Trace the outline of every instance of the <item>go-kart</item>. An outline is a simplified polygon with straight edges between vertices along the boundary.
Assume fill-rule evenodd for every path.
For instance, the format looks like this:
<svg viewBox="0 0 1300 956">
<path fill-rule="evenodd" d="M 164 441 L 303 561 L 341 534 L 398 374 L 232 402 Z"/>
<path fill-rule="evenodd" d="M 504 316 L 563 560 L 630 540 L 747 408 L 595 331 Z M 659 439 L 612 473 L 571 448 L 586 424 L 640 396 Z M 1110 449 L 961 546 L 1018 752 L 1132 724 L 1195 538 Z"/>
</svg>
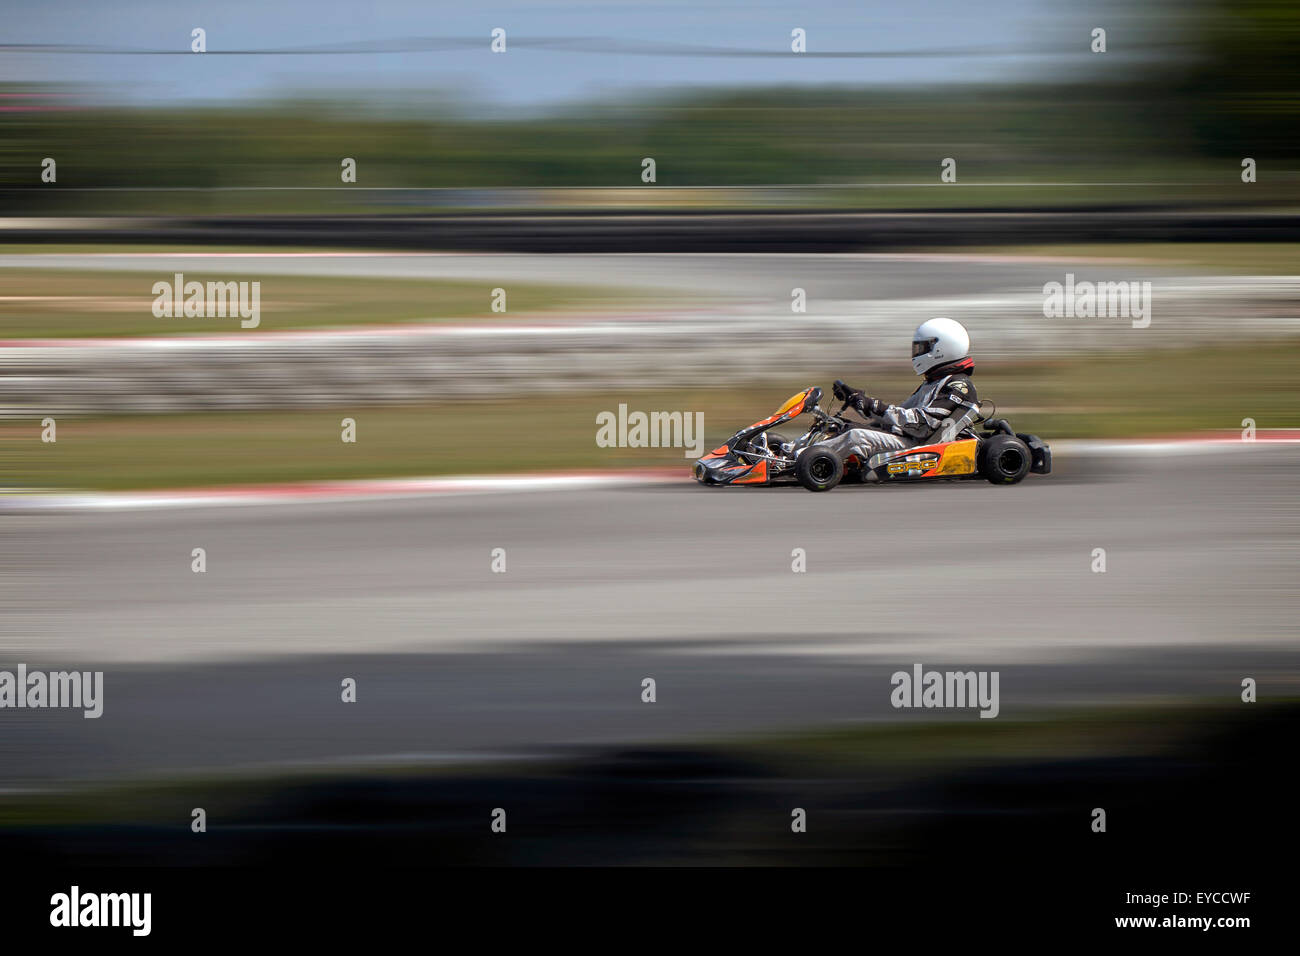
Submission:
<svg viewBox="0 0 1300 956">
<path fill-rule="evenodd" d="M 819 408 L 822 390 L 814 385 L 790 397 L 773 415 L 737 432 L 732 438 L 694 463 L 693 476 L 704 485 L 766 485 L 796 482 L 813 491 L 828 491 L 844 480 L 864 483 L 982 478 L 999 485 L 1018 484 L 1028 473 L 1051 474 L 1051 448 L 1035 435 L 1015 433 L 1005 420 L 982 417 L 970 411 L 956 420 L 947 422 L 928 442 L 912 447 L 878 453 L 864 461 L 854 454 L 845 459 L 818 444 L 851 428 L 871 426 L 843 417 L 849 406 L 847 400 L 833 416 Z M 806 412 L 814 417 L 810 428 L 801 436 L 788 441 L 767 433 Z"/>
</svg>

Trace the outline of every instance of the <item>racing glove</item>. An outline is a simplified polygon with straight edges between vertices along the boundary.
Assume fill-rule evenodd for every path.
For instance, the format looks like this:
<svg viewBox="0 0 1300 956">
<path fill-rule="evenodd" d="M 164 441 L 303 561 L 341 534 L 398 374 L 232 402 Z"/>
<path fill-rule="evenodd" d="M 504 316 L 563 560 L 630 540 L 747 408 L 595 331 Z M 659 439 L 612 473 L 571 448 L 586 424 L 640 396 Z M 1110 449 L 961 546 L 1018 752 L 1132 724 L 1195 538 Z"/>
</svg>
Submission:
<svg viewBox="0 0 1300 956">
<path fill-rule="evenodd" d="M 881 400 L 866 396 L 864 391 L 853 389 L 840 380 L 836 380 L 833 384 L 833 395 L 840 400 L 845 401 L 862 415 L 880 415 L 887 406 Z"/>
<path fill-rule="evenodd" d="M 864 416 L 878 416 L 882 414 L 887 406 L 882 400 L 866 396 L 861 392 L 856 392 L 852 397 L 852 406 Z"/>
</svg>

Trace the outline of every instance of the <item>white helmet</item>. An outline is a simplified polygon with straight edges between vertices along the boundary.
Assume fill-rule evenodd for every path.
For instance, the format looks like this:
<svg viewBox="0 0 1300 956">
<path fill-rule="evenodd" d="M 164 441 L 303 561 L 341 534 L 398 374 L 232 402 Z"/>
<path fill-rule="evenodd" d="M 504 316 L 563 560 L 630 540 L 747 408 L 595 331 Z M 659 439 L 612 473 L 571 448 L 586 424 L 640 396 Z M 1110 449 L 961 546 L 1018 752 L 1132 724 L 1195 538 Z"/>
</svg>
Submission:
<svg viewBox="0 0 1300 956">
<path fill-rule="evenodd" d="M 912 346 L 912 363 L 916 374 L 923 375 L 932 368 L 965 358 L 968 354 L 970 346 L 969 334 L 960 323 L 948 318 L 939 317 L 924 322 L 915 330 Z"/>
</svg>

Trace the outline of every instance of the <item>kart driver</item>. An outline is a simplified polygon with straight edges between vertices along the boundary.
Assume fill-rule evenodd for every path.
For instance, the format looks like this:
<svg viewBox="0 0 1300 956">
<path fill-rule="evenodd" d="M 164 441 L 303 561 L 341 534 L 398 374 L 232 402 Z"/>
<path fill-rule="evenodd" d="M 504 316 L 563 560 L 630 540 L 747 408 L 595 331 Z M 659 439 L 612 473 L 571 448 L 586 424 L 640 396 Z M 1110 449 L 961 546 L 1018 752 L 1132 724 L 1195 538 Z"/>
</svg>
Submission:
<svg viewBox="0 0 1300 956">
<path fill-rule="evenodd" d="M 951 440 L 978 412 L 978 398 L 970 377 L 974 369 L 973 360 L 968 356 L 970 345 L 968 333 L 960 323 L 948 318 L 934 318 L 921 324 L 914 333 L 912 344 L 912 364 L 916 373 L 925 377 L 924 383 L 901 405 L 889 405 L 837 380 L 833 386 L 833 394 L 868 419 L 869 424 L 853 428 L 821 444 L 837 453 L 843 460 L 855 454 L 865 466 L 872 455 L 942 440 Z"/>
</svg>

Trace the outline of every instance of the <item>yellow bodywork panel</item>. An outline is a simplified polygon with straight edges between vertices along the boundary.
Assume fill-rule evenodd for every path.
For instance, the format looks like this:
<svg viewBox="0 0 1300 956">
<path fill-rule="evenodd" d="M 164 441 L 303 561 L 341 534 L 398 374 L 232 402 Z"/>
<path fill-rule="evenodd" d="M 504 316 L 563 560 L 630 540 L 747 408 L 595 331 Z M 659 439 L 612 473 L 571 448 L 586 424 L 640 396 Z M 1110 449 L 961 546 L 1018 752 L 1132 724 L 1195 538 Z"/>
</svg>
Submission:
<svg viewBox="0 0 1300 956">
<path fill-rule="evenodd" d="M 976 459 L 977 439 L 969 439 L 951 443 L 944 451 L 936 475 L 966 475 L 973 474 L 977 470 Z"/>
<path fill-rule="evenodd" d="M 806 390 L 795 394 L 785 401 L 774 415 L 779 416 L 784 414 L 803 400 L 807 394 Z"/>
</svg>

